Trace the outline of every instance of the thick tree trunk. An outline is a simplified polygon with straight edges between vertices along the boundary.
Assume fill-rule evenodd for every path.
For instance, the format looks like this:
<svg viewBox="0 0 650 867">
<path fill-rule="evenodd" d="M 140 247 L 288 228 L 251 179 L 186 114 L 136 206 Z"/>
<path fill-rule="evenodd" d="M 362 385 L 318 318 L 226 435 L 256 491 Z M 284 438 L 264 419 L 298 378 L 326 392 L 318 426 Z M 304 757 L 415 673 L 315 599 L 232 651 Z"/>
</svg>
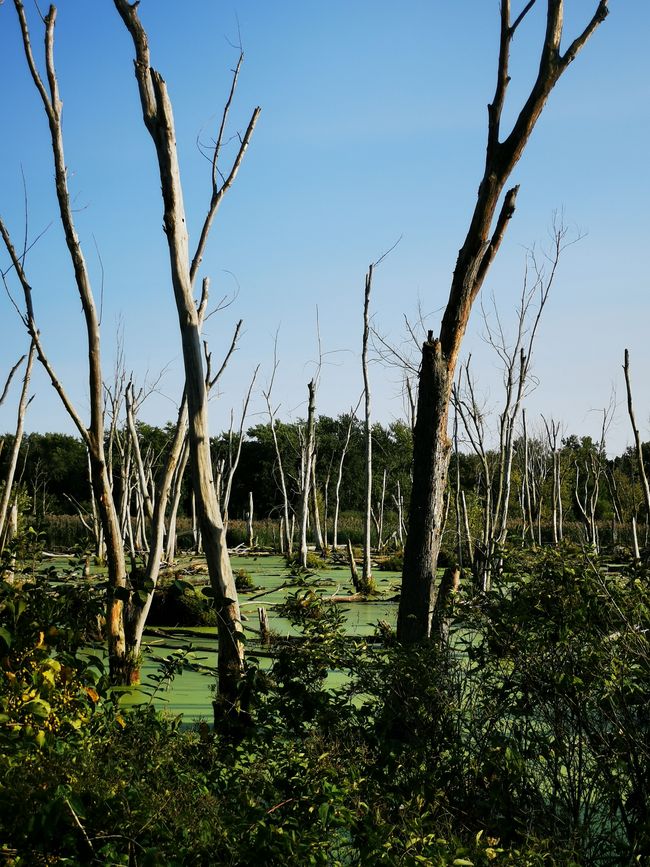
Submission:
<svg viewBox="0 0 650 867">
<path fill-rule="evenodd" d="M 399 640 L 409 643 L 429 636 L 436 596 L 435 571 L 440 548 L 444 515 L 444 495 L 452 444 L 447 431 L 449 402 L 453 378 L 441 350 L 441 343 L 430 335 L 423 346 L 417 412 L 413 446 L 413 480 L 409 516 L 409 525 L 404 555 L 402 587 L 397 626 Z"/>
</svg>

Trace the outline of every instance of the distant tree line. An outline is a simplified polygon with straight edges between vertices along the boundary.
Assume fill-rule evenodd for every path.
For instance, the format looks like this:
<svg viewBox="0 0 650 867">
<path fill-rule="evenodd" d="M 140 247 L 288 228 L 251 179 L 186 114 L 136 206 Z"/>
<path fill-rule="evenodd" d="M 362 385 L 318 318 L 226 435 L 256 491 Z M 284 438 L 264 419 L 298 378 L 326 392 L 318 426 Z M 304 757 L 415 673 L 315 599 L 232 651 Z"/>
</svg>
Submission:
<svg viewBox="0 0 650 867">
<path fill-rule="evenodd" d="M 611 460 L 606 457 L 603 444 L 574 434 L 562 438 L 554 449 L 549 437 L 520 437 L 515 441 L 509 509 L 509 542 L 544 544 L 560 541 L 564 534 L 598 547 L 601 541 L 631 543 L 630 532 L 634 518 L 640 546 L 647 544 L 647 520 L 634 447 Z M 23 438 L 16 477 L 21 490 L 23 519 L 37 526 L 49 515 L 72 515 L 92 510 L 86 448 L 79 438 L 61 433 L 30 433 Z M 252 426 L 240 437 L 228 431 L 210 440 L 215 479 L 227 474 L 239 452 L 229 495 L 228 513 L 231 519 L 246 519 L 252 492 L 255 519 L 280 519 L 283 505 L 278 459 L 269 423 Z M 360 514 L 364 507 L 365 456 L 362 421 L 345 413 L 336 418 L 320 416 L 316 425 L 315 496 L 320 520 L 332 526 L 338 473 L 340 468 L 339 512 Z M 500 460 L 497 450 L 486 450 L 484 458 L 460 448 L 452 454 L 448 489 L 445 548 L 458 549 L 467 562 L 481 545 L 487 506 L 496 497 L 495 476 L 490 470 Z M 380 511 L 391 516 L 391 527 L 395 527 L 398 507 L 408 502 L 411 486 L 412 431 L 402 420 L 383 425 L 377 422 L 372 427 L 374 456 L 373 511 L 376 538 Z M 304 422 L 275 422 L 277 440 L 291 509 L 297 510 L 301 489 L 301 462 Z M 137 433 L 153 486 L 162 470 L 173 435 L 173 425 L 159 427 L 138 422 Z M 122 454 L 115 447 L 112 451 L 112 483 L 117 493 L 130 484 Z M 191 516 L 191 487 L 186 473 L 179 500 L 179 515 Z M 9 433 L 1 438 L 0 479 L 4 476 L 14 436 Z M 644 450 L 646 465 L 650 472 L 650 442 Z M 135 515 L 137 502 L 132 498 L 131 512 Z"/>
</svg>

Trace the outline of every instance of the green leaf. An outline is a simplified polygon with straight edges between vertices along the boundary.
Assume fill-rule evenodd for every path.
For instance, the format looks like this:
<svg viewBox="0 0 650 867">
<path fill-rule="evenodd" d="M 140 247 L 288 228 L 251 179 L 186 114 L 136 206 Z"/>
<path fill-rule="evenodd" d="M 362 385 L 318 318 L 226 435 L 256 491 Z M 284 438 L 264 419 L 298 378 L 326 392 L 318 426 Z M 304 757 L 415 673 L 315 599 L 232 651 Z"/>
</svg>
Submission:
<svg viewBox="0 0 650 867">
<path fill-rule="evenodd" d="M 0 638 L 5 644 L 7 649 L 11 648 L 12 640 L 12 633 L 8 629 L 4 627 L 0 627 Z"/>
<path fill-rule="evenodd" d="M 42 718 L 47 718 L 51 712 L 51 707 L 49 703 L 41 699 L 33 699 L 25 704 L 22 709 L 26 712 Z"/>
</svg>

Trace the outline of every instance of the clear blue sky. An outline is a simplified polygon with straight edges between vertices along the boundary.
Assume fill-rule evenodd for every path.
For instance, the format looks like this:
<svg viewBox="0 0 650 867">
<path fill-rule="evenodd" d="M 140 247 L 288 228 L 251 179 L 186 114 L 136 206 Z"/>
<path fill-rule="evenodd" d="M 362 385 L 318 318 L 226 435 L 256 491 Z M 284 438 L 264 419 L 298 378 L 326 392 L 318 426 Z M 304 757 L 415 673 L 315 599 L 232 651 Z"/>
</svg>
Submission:
<svg viewBox="0 0 650 867">
<path fill-rule="evenodd" d="M 254 366 L 261 363 L 260 384 L 269 380 L 276 329 L 280 364 L 274 393 L 282 418 L 301 416 L 316 354 L 316 308 L 325 358 L 318 403 L 320 412 L 335 415 L 355 404 L 361 389 L 360 353 L 363 282 L 366 267 L 402 236 L 402 241 L 376 272 L 372 303 L 376 328 L 397 343 L 403 339 L 402 315 L 438 311 L 446 301 L 456 255 L 467 227 L 485 154 L 486 104 L 493 94 L 498 34 L 498 0 L 309 2 L 141 0 L 140 13 L 149 35 L 153 63 L 166 78 L 174 104 L 189 226 L 195 239 L 209 195 L 209 166 L 196 149 L 196 140 L 210 141 L 227 91 L 239 30 L 246 56 L 232 117 L 231 131 L 243 130 L 255 104 L 263 111 L 238 179 L 226 199 L 214 229 L 202 273 L 211 275 L 213 299 L 239 289 L 232 307 L 210 319 L 206 330 L 215 358 L 221 355 L 237 318 L 244 318 L 243 338 L 212 406 L 212 431 L 227 427 L 231 406 L 237 412 Z M 624 347 L 630 348 L 641 434 L 650 439 L 649 277 L 646 262 L 649 236 L 650 6 L 645 0 L 612 1 L 611 14 L 557 86 L 512 181 L 521 184 L 517 212 L 483 293 L 494 292 L 503 321 L 511 323 L 523 273 L 524 248 L 545 241 L 554 210 L 564 209 L 566 223 L 586 236 L 566 254 L 535 345 L 534 371 L 541 383 L 526 405 L 533 430 L 540 412 L 564 420 L 567 433 L 598 435 L 595 410 L 608 404 L 613 385 L 620 405 L 609 436 L 609 451 L 620 451 L 629 441 L 621 366 Z M 152 144 L 142 124 L 132 64 L 133 47 L 111 1 L 60 0 L 56 32 L 56 59 L 64 108 L 66 152 L 78 228 L 100 297 L 103 260 L 103 344 L 106 378 L 111 376 L 118 328 L 123 328 L 126 360 L 140 382 L 167 369 L 156 394 L 145 404 L 142 419 L 158 424 L 171 418 L 180 392 L 182 363 L 161 221 L 161 205 Z M 29 240 L 53 224 L 29 254 L 27 264 L 44 345 L 82 413 L 86 414 L 83 322 L 57 219 L 45 117 L 25 65 L 13 3 L 0 7 L 0 66 L 3 133 L 0 143 L 0 212 L 21 245 L 25 221 L 22 171 L 27 184 Z M 540 8 L 517 34 L 507 121 L 534 75 L 536 50 L 542 35 Z M 73 430 L 40 370 L 36 373 L 27 427 L 31 430 Z M 480 388 L 494 407 L 501 398 L 497 365 L 481 341 L 480 311 L 474 311 L 464 350 L 473 353 Z M 385 422 L 403 415 L 397 374 L 376 364 L 371 371 L 375 417 Z M 0 299 L 0 376 L 26 348 L 26 336 L 5 294 Z M 596 0 L 566 0 L 568 37 L 595 9 Z M 0 412 L 0 431 L 14 427 L 17 384 Z M 41 28 L 33 4 L 27 0 L 35 49 L 41 57 Z M 255 399 L 251 421 L 264 420 L 262 400 Z M 429 323 L 436 332 L 439 313 Z"/>
</svg>

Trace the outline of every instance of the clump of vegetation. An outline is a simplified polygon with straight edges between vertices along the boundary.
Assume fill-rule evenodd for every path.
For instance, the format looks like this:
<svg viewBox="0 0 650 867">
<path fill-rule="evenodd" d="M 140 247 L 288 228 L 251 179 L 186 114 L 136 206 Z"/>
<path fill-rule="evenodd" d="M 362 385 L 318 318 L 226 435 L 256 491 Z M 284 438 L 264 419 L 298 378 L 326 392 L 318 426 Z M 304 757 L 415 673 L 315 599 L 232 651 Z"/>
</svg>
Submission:
<svg viewBox="0 0 650 867">
<path fill-rule="evenodd" d="M 643 863 L 650 857 L 650 724 L 647 713 L 647 685 L 650 680 L 650 584 L 646 566 L 632 563 L 612 573 L 595 556 L 566 546 L 560 550 L 503 552 L 504 571 L 490 593 L 469 589 L 449 608 L 448 640 L 402 647 L 385 624 L 382 644 L 346 635 L 344 613 L 310 586 L 298 589 L 280 610 L 301 633 L 274 640 L 272 667 L 262 671 L 250 653 L 241 693 L 247 692 L 248 724 L 211 733 L 205 725 L 189 732 L 148 704 L 126 710 L 108 686 L 102 660 L 83 650 L 89 631 L 83 624 L 98 615 L 91 593 L 82 605 L 74 602 L 72 574 L 0 583 L 0 819 L 8 863 L 165 863 L 453 864 L 605 867 L 612 864 Z M 181 651 L 163 660 L 152 679 L 157 690 L 185 663 Z M 166 591 L 188 601 L 199 596 L 189 583 L 177 580 Z M 332 672 L 345 672 L 344 682 L 332 687 Z"/>
<path fill-rule="evenodd" d="M 286 555 L 285 559 L 287 566 L 291 568 L 291 569 L 298 568 L 309 571 L 315 571 L 321 569 L 326 568 L 327 564 L 326 562 L 322 557 L 311 551 L 307 553 L 305 566 L 301 561 L 301 556 L 299 552 L 295 552 L 290 555 Z"/>
<path fill-rule="evenodd" d="M 306 589 L 289 595 L 283 603 L 275 609 L 280 616 L 285 617 L 295 623 L 299 624 L 303 623 L 307 620 L 319 620 L 324 617 L 326 609 L 321 596 L 312 589 Z"/>
<path fill-rule="evenodd" d="M 171 583 L 158 588 L 154 593 L 149 618 L 150 624 L 158 626 L 209 626 L 216 625 L 216 615 L 210 587 L 195 587 L 188 582 L 176 579 Z"/>
<path fill-rule="evenodd" d="M 238 592 L 246 592 L 255 589 L 255 585 L 251 573 L 244 568 L 240 568 L 235 571 L 234 575 L 236 588 Z"/>
<path fill-rule="evenodd" d="M 403 568 L 403 551 L 395 552 L 379 560 L 377 566 L 380 571 L 390 571 L 401 572 Z"/>
</svg>

